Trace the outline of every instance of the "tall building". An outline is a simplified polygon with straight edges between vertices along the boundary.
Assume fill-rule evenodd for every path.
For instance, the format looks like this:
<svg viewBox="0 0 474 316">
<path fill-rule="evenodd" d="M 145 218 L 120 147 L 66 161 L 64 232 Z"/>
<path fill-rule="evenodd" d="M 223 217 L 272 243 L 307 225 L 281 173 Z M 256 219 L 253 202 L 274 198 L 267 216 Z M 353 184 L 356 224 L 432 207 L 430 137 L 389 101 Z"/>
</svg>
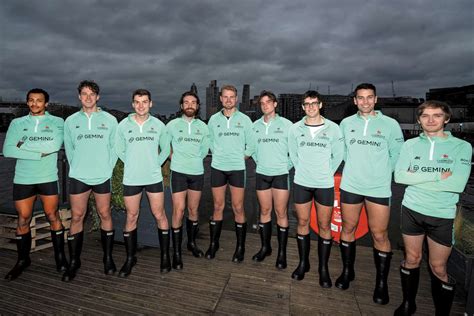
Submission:
<svg viewBox="0 0 474 316">
<path fill-rule="evenodd" d="M 243 87 L 242 97 L 241 101 L 241 105 L 239 110 L 244 113 L 251 110 L 250 107 L 250 85 L 248 84 L 244 84 Z"/>
<path fill-rule="evenodd" d="M 193 81 L 192 87 L 191 85 L 190 91 L 196 94 L 197 96 L 198 94 L 198 92 L 197 87 Z"/>
<path fill-rule="evenodd" d="M 277 110 L 279 107 L 279 114 L 293 122 L 300 120 L 304 116 L 304 112 L 301 106 L 301 102 L 302 94 L 278 94 L 278 105 Z"/>
<path fill-rule="evenodd" d="M 212 80 L 209 85 L 206 89 L 206 119 L 208 120 L 211 116 L 217 112 L 221 105 L 220 99 L 219 96 L 219 87 L 217 86 L 217 82 L 216 80 Z"/>
</svg>

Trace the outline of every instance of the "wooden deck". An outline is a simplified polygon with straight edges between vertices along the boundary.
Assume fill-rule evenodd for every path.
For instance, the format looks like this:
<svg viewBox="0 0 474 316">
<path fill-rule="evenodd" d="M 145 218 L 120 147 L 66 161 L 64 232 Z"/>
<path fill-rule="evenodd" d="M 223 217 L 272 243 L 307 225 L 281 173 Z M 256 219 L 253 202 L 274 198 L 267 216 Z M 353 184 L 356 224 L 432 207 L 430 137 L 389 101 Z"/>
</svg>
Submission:
<svg viewBox="0 0 474 316">
<path fill-rule="evenodd" d="M 0 284 L 0 314 L 120 314 L 204 314 L 327 315 L 392 315 L 394 310 L 401 302 L 401 294 L 398 265 L 403 254 L 395 251 L 389 280 L 390 290 L 390 303 L 383 307 L 372 302 L 375 269 L 373 263 L 371 248 L 357 247 L 356 279 L 346 292 L 336 288 L 326 289 L 319 288 L 317 270 L 317 244 L 312 240 L 311 253 L 311 269 L 303 281 L 293 281 L 290 276 L 297 264 L 298 258 L 295 238 L 289 238 L 288 267 L 285 271 L 279 271 L 274 267 L 277 247 L 276 237 L 271 238 L 275 252 L 262 263 L 254 263 L 250 257 L 259 249 L 259 239 L 257 234 L 248 234 L 246 258 L 242 264 L 231 263 L 235 242 L 234 232 L 222 231 L 221 248 L 214 260 L 193 258 L 188 251 L 184 251 L 184 269 L 163 275 L 159 271 L 159 249 L 150 248 L 138 251 L 138 263 L 130 277 L 126 279 L 104 275 L 102 269 L 102 254 L 98 233 L 88 234 L 85 241 L 80 272 L 73 282 L 65 283 L 60 280 L 62 276 L 55 270 L 52 248 L 32 253 L 32 265 L 20 278 L 12 282 L 4 281 L 3 277 L 16 261 L 16 252 L 0 248 L 0 273 L 2 277 Z M 417 315 L 434 315 L 428 273 L 423 268 L 417 302 L 418 308 Z M 334 282 L 341 268 L 339 248 L 334 246 L 330 262 L 331 274 Z M 118 269 L 122 265 L 125 255 L 124 246 L 115 244 L 114 257 Z M 462 315 L 464 308 L 463 299 L 457 297 L 453 307 L 452 315 Z M 204 226 L 198 244 L 205 249 L 208 244 L 208 234 Z"/>
</svg>

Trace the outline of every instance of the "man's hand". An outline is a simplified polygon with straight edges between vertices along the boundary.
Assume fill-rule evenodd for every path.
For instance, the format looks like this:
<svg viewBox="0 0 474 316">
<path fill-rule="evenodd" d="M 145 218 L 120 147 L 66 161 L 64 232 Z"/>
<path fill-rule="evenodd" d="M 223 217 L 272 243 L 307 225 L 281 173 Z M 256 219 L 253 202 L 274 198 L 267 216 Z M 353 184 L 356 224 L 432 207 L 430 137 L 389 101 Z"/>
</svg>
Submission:
<svg viewBox="0 0 474 316">
<path fill-rule="evenodd" d="M 445 171 L 447 172 L 442 172 L 441 175 L 441 180 L 445 180 L 446 179 L 452 175 L 452 172 L 450 171 Z"/>
</svg>

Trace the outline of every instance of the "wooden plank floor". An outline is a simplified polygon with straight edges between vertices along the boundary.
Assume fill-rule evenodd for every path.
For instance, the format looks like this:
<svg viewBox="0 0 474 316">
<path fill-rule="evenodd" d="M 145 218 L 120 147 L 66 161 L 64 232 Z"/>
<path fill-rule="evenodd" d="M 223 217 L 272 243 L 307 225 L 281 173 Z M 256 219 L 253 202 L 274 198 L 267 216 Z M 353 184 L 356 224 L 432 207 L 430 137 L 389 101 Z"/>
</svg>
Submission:
<svg viewBox="0 0 474 316">
<path fill-rule="evenodd" d="M 311 250 L 311 269 L 303 281 L 293 281 L 290 276 L 297 264 L 298 258 L 295 239 L 290 237 L 288 253 L 288 268 L 282 272 L 275 268 L 277 243 L 276 238 L 272 238 L 274 253 L 262 263 L 254 263 L 250 257 L 259 249 L 259 239 L 257 234 L 248 234 L 246 258 L 242 264 L 231 263 L 231 259 L 235 245 L 234 232 L 222 231 L 221 246 L 215 260 L 197 259 L 184 250 L 184 270 L 161 275 L 159 271 L 159 250 L 152 248 L 141 249 L 138 253 L 138 263 L 130 277 L 126 279 L 104 275 L 102 269 L 102 253 L 98 233 L 88 234 L 84 245 L 81 270 L 73 282 L 65 283 L 60 280 L 62 276 L 55 271 L 52 248 L 31 254 L 33 264 L 20 278 L 12 282 L 0 281 L 0 315 L 21 314 L 114 314 L 118 315 L 147 314 L 220 314 L 300 315 L 391 315 L 401 301 L 401 293 L 398 266 L 403 253 L 395 251 L 389 280 L 390 290 L 390 303 L 384 307 L 372 303 L 372 294 L 375 270 L 372 257 L 372 248 L 357 247 L 356 279 L 346 292 L 336 288 L 322 289 L 318 283 L 316 242 L 312 241 Z M 428 273 L 423 269 L 417 301 L 418 308 L 417 315 L 434 315 Z M 15 251 L 0 249 L 0 274 L 4 276 L 17 260 Z M 334 246 L 330 262 L 330 270 L 334 282 L 341 268 L 339 250 Z M 122 265 L 125 255 L 124 246 L 115 244 L 114 257 L 118 269 Z M 453 307 L 453 315 L 462 315 L 464 308 L 463 299 L 457 297 Z M 204 231 L 198 242 L 204 250 L 208 243 L 208 234 Z"/>
</svg>

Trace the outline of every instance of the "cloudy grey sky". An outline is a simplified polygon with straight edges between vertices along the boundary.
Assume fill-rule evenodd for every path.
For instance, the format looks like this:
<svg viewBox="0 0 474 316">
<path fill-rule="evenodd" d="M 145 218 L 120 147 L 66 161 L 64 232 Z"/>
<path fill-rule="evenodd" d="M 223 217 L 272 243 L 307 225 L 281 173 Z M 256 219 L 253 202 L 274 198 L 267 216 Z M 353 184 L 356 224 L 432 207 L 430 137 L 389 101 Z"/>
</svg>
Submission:
<svg viewBox="0 0 474 316">
<path fill-rule="evenodd" d="M 228 83 L 237 85 L 240 97 L 243 83 L 251 84 L 251 97 L 264 88 L 279 93 L 303 93 L 310 85 L 326 95 L 329 86 L 332 94 L 349 94 L 351 85 L 366 81 L 376 84 L 382 97 L 392 95 L 391 84 L 393 79 L 396 94 L 423 97 L 429 88 L 474 84 L 474 0 L 437 1 L 421 0 L 401 1 L 353 0 L 325 1 L 274 0 L 270 1 L 190 1 L 41 0 L 5 0 L 0 2 L 0 95 L 4 100 L 23 99 L 26 91 L 33 87 L 41 87 L 49 91 L 53 101 L 74 105 L 78 103 L 75 88 L 81 79 L 94 79 L 101 87 L 101 105 L 129 111 L 131 92 L 138 87 L 150 89 L 158 112 L 166 114 L 176 111 L 179 97 L 195 81 L 202 101 L 205 105 L 205 87 L 215 78 L 219 84 Z"/>
</svg>

